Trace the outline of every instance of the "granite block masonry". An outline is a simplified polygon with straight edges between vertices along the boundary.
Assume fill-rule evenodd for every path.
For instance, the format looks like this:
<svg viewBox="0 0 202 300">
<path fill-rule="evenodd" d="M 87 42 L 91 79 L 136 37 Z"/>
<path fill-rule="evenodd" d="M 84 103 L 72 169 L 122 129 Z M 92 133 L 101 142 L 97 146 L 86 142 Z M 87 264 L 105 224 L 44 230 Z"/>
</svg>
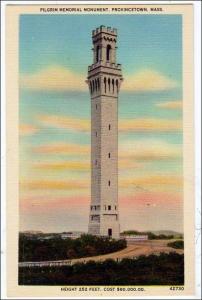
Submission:
<svg viewBox="0 0 202 300">
<path fill-rule="evenodd" d="M 92 32 L 93 52 L 93 64 L 88 67 L 88 74 L 87 81 L 91 97 L 91 199 L 88 230 L 89 234 L 101 236 L 108 236 L 116 239 L 120 238 L 119 210 L 118 205 L 118 97 L 121 83 L 123 79 L 121 69 L 121 65 L 116 63 L 116 56 L 117 30 L 110 27 L 101 26 Z"/>
</svg>

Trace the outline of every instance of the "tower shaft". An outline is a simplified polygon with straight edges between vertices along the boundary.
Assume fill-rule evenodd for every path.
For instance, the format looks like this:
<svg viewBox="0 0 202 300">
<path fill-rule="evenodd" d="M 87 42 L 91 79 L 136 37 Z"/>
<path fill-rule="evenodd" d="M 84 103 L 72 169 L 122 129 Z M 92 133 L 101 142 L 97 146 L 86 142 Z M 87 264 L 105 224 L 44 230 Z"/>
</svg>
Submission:
<svg viewBox="0 0 202 300">
<path fill-rule="evenodd" d="M 121 65 L 116 63 L 116 46 L 117 34 L 116 30 L 108 27 L 101 26 L 92 32 L 92 36 L 94 48 L 94 63 L 88 69 L 88 83 L 91 96 L 91 201 L 89 221 L 89 233 L 94 235 L 109 236 L 115 238 L 119 238 L 119 231 L 118 194 L 118 96 L 120 85 L 122 80 Z"/>
</svg>

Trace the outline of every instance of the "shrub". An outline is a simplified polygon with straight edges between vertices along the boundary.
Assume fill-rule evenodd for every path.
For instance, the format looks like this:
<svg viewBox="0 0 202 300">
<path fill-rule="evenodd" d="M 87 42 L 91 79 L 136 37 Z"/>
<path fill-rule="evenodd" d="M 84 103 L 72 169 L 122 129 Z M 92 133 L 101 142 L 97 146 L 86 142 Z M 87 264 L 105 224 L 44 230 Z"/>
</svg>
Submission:
<svg viewBox="0 0 202 300">
<path fill-rule="evenodd" d="M 27 237 L 26 235 L 20 234 L 19 241 L 19 261 L 33 261 L 56 260 L 61 260 L 92 256 L 98 255 L 105 254 L 118 251 L 125 248 L 127 244 L 125 240 L 114 240 L 107 237 L 99 237 L 86 234 L 74 240 L 68 238 L 64 240 L 57 236 L 52 238 L 48 240 L 42 240 L 37 237 L 33 238 Z"/>
<path fill-rule="evenodd" d="M 180 285 L 184 284 L 184 256 L 176 253 L 171 253 L 167 254 L 163 253 L 158 256 L 154 255 L 146 256 L 142 256 L 137 259 L 123 259 L 120 263 L 110 259 L 102 262 L 89 261 L 88 263 L 78 263 L 72 266 L 54 267 L 45 267 L 19 268 L 19 284 L 22 285 L 118 285 Z"/>
<path fill-rule="evenodd" d="M 182 240 L 178 240 L 167 244 L 168 247 L 171 247 L 177 249 L 184 249 L 184 241 Z"/>
</svg>

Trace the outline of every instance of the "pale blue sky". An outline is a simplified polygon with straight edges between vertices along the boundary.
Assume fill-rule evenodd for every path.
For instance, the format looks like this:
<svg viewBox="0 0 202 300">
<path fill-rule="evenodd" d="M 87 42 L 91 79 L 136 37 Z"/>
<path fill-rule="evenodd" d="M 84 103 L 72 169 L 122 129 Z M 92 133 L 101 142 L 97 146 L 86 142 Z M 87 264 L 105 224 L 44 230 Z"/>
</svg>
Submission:
<svg viewBox="0 0 202 300">
<path fill-rule="evenodd" d="M 174 177 L 182 177 L 182 149 L 183 135 L 177 124 L 182 121 L 182 113 L 181 104 L 183 99 L 182 90 L 182 19 L 180 15 L 87 15 L 21 15 L 20 20 L 19 68 L 24 77 L 40 72 L 52 66 L 60 66 L 82 76 L 83 83 L 87 75 L 87 68 L 92 62 L 92 30 L 102 25 L 118 28 L 118 36 L 117 62 L 122 64 L 123 76 L 137 73 L 142 70 L 147 69 L 158 72 L 163 76 L 178 83 L 176 87 L 150 91 L 125 91 L 121 89 L 119 97 L 119 120 L 124 122 L 142 120 L 143 128 L 139 132 L 137 129 L 119 132 L 119 149 L 128 144 L 130 153 L 124 157 L 129 162 L 130 170 L 127 166 L 118 170 L 120 181 L 127 178 L 136 180 L 137 177 L 168 176 L 168 185 L 153 184 L 150 191 L 148 186 L 145 187 L 151 192 L 146 200 L 155 199 L 152 214 L 148 215 L 148 207 L 138 206 L 137 192 L 134 186 L 124 189 L 119 188 L 121 211 L 121 229 L 170 229 L 182 231 L 182 188 L 175 183 Z M 21 229 L 35 229 L 47 231 L 62 230 L 87 230 L 90 193 L 90 169 L 85 170 L 62 168 L 55 168 L 55 164 L 59 161 L 64 165 L 73 162 L 90 164 L 90 152 L 71 153 L 64 153 L 59 151 L 47 150 L 58 145 L 65 144 L 67 148 L 73 145 L 80 147 L 86 146 L 90 148 L 90 131 L 77 130 L 77 126 L 84 120 L 90 121 L 90 96 L 87 90 L 81 90 L 78 86 L 78 91 L 61 91 L 20 89 L 19 117 L 24 131 L 20 139 L 20 175 L 25 188 L 21 188 Z M 86 189 L 56 190 L 54 181 L 60 182 L 69 179 L 78 180 L 82 183 L 88 181 Z M 71 118 L 75 120 L 73 129 L 63 125 L 64 118 Z M 158 124 L 149 130 L 144 127 L 147 122 Z M 125 209 L 125 196 L 131 198 L 129 207 Z M 82 210 L 75 208 L 73 203 L 81 203 Z M 52 164 L 53 168 L 44 166 L 47 161 Z M 164 131 L 160 128 L 166 124 L 169 129 Z M 145 160 L 140 158 L 141 150 L 145 155 Z M 45 146 L 44 150 L 40 153 L 40 146 Z M 45 181 L 45 189 L 40 185 Z M 79 198 L 71 199 L 70 196 Z"/>
<path fill-rule="evenodd" d="M 86 66 L 92 63 L 92 54 L 90 50 L 92 45 L 91 36 L 91 31 L 102 24 L 108 26 L 114 27 L 118 29 L 118 61 L 123 64 L 123 71 L 127 73 L 133 73 L 145 67 L 157 70 L 176 80 L 181 80 L 182 54 L 182 19 L 180 15 L 165 15 L 161 16 L 157 15 L 98 15 L 94 16 L 74 15 L 22 15 L 20 19 L 20 72 L 33 72 L 51 64 L 58 64 L 80 72 L 85 75 L 87 69 Z"/>
</svg>

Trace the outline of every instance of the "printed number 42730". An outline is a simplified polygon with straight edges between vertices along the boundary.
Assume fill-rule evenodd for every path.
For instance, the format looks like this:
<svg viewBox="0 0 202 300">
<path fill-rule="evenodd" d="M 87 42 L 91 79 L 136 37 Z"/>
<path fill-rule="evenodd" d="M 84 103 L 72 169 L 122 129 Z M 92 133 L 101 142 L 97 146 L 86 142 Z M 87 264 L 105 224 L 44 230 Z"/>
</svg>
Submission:
<svg viewBox="0 0 202 300">
<path fill-rule="evenodd" d="M 184 287 L 183 286 L 175 287 L 177 286 L 173 287 L 170 287 L 170 290 L 175 291 L 183 291 L 184 289 Z"/>
</svg>

